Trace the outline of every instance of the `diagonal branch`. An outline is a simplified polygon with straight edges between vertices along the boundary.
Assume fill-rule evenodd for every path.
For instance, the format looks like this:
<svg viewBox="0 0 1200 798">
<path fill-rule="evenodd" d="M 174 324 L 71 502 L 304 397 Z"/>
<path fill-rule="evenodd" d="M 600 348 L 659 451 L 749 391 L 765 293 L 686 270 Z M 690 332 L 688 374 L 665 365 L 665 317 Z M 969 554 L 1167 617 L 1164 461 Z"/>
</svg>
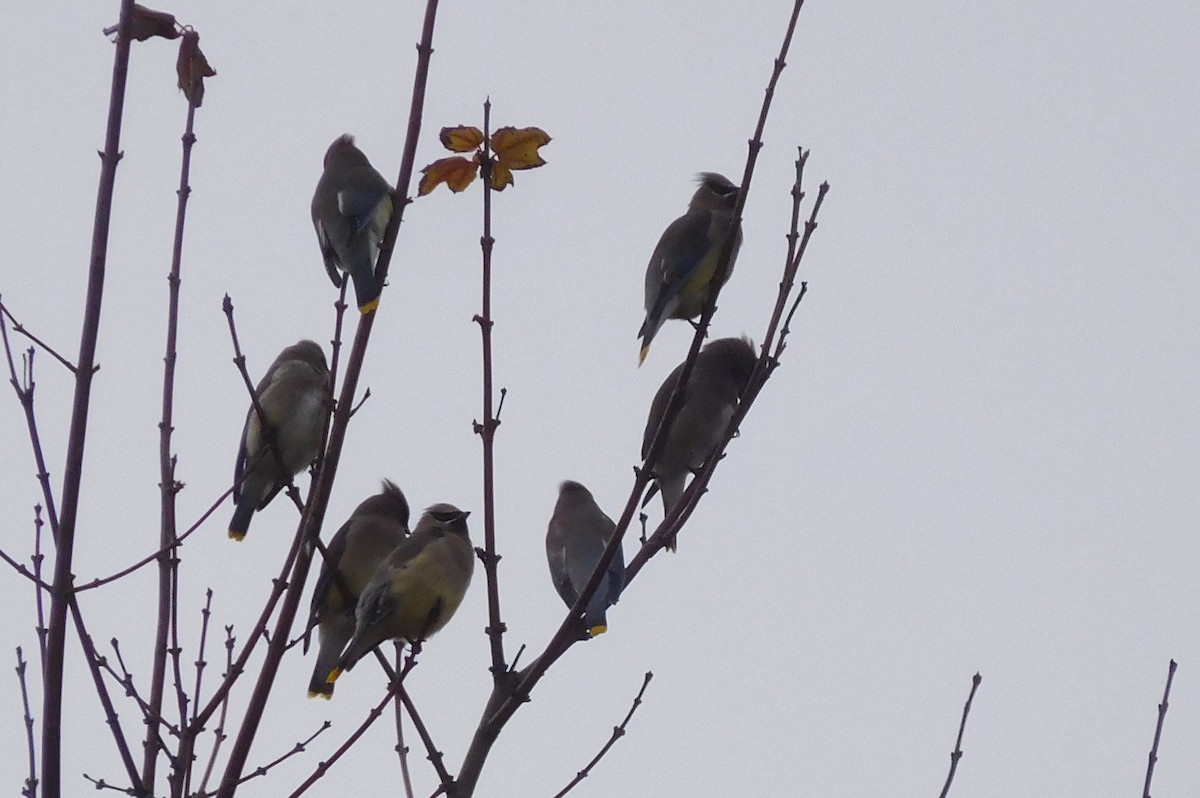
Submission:
<svg viewBox="0 0 1200 798">
<path fill-rule="evenodd" d="M 1168 701 L 1174 674 L 1178 664 L 1172 659 L 1169 663 L 1168 674 L 1162 701 L 1158 708 L 1158 716 L 1154 738 L 1148 758 L 1148 763 L 1146 777 L 1144 785 L 1143 798 L 1151 798 L 1150 787 L 1155 766 L 1158 758 L 1157 754 L 1162 731 L 1168 706 Z"/>
<path fill-rule="evenodd" d="M 254 738 L 284 652 L 312 560 L 312 546 L 303 546 L 298 554 L 277 621 L 258 679 L 250 698 L 217 794 L 223 798 L 232 798 Z M 299 528 L 301 540 L 310 540 L 319 537 L 341 456 L 352 406 L 377 310 L 360 317 L 323 458 L 320 462 Z M 437 0 L 427 0 L 415 74 L 408 126 L 396 189 L 399 201 L 385 231 L 376 266 L 376 279 L 381 286 L 385 283 L 389 264 L 408 198 L 420 129 L 436 18 Z"/>
<path fill-rule="evenodd" d="M 644 693 L 653 677 L 652 672 L 647 672 L 644 676 L 643 682 L 628 712 L 620 724 L 614 727 L 609 739 L 600 750 L 574 778 L 560 791 L 553 798 L 561 798 L 588 776 L 597 764 L 626 732 L 627 727 L 633 715 L 642 703 Z"/>
<path fill-rule="evenodd" d="M 967 720 L 974 696 L 981 681 L 981 675 L 977 673 L 973 676 L 971 689 L 964 706 L 962 716 L 954 750 L 951 754 L 951 765 L 944 785 L 940 794 L 939 798 L 946 798 L 954 778 L 959 761 L 963 755 L 961 745 Z"/>
</svg>

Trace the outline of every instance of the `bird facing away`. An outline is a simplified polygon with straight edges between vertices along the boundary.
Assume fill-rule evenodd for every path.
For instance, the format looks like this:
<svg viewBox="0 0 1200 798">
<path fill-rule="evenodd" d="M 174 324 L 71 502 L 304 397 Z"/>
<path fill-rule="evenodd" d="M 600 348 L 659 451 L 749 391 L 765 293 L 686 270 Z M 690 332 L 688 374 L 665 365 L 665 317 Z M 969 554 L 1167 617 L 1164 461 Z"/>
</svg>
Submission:
<svg viewBox="0 0 1200 798">
<path fill-rule="evenodd" d="M 309 697 L 331 698 L 334 688 L 327 678 L 336 666 L 346 645 L 353 636 L 356 624 L 354 612 L 360 595 L 383 561 L 408 536 L 409 506 L 403 493 L 394 483 L 384 479 L 381 492 L 362 501 L 330 541 L 312 598 L 309 626 L 317 625 L 319 636 L 319 649 L 308 689 Z M 338 577 L 330 565 L 331 561 L 337 564 Z M 305 636 L 305 652 L 309 642 Z"/>
<path fill-rule="evenodd" d="M 263 509 L 292 478 L 316 459 L 328 407 L 326 401 L 330 375 L 323 351 L 315 342 L 304 340 L 281 351 L 254 391 L 268 423 L 266 432 L 252 402 L 244 427 L 235 466 L 234 513 L 228 529 L 229 536 L 237 541 L 244 538 L 254 512 Z"/>
<path fill-rule="evenodd" d="M 706 172 L 698 175 L 699 186 L 690 202 L 687 213 L 673 221 L 662 234 L 648 264 L 645 277 L 645 305 L 646 315 L 638 334 L 642 342 L 639 354 L 639 365 L 644 361 L 652 341 L 666 319 L 693 319 L 700 315 L 708 299 L 721 253 L 733 229 L 733 212 L 739 196 L 739 188 L 721 174 Z M 722 276 L 720 286 L 730 277 L 742 240 L 740 226 L 735 236 L 728 266 Z"/>
<path fill-rule="evenodd" d="M 549 523 L 546 539 L 546 551 L 551 575 L 555 588 L 568 608 L 572 607 L 594 571 L 615 529 L 615 524 L 597 505 L 590 491 L 580 483 L 567 480 L 559 485 L 559 496 Z M 624 585 L 624 562 L 622 549 L 618 547 L 599 585 L 585 608 L 584 620 L 591 637 L 601 634 L 607 630 L 606 609 L 617 602 Z"/>
<path fill-rule="evenodd" d="M 684 483 L 689 473 L 701 468 L 719 444 L 749 380 L 757 359 L 750 341 L 743 338 L 725 338 L 712 341 L 699 353 L 683 392 L 682 403 L 666 435 L 666 440 L 651 470 L 663 498 L 664 515 L 669 514 L 684 492 Z M 666 411 L 669 399 L 683 367 L 682 362 L 663 382 L 653 400 L 644 434 L 641 454 L 644 461 L 648 454 L 656 432 Z M 673 539 L 667 546 L 673 551 L 676 543 Z"/>
<path fill-rule="evenodd" d="M 354 283 L 357 305 L 362 314 L 374 311 L 379 302 L 380 288 L 375 277 L 374 269 L 378 248 L 393 211 L 392 190 L 384 178 L 373 168 L 365 155 L 355 146 L 353 136 L 344 133 L 330 145 L 324 157 L 324 169 L 312 199 L 311 212 L 326 270 L 334 285 L 341 288 L 343 278 L 337 270 L 347 272 Z"/>
<path fill-rule="evenodd" d="M 376 571 L 360 596 L 355 610 L 356 624 L 354 635 L 328 679 L 331 683 L 383 641 L 391 639 L 404 640 L 411 645 L 425 640 L 445 626 L 459 606 L 469 585 L 474 566 L 474 551 L 469 538 L 466 520 L 469 514 L 450 504 L 435 504 L 427 509 L 410 536 L 392 551 Z"/>
</svg>

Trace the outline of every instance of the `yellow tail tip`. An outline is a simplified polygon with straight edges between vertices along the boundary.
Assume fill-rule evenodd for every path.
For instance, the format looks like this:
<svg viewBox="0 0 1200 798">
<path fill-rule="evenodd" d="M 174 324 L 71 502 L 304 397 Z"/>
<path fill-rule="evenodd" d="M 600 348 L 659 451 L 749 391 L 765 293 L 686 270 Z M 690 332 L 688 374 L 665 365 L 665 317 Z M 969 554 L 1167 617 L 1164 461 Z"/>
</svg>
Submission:
<svg viewBox="0 0 1200 798">
<path fill-rule="evenodd" d="M 311 690 L 307 693 L 309 699 L 319 697 L 325 700 L 331 700 L 332 692 L 316 691 Z"/>
<path fill-rule="evenodd" d="M 240 532 L 230 529 L 232 530 L 228 530 L 228 537 L 233 540 L 240 542 L 245 539 L 245 532 Z"/>
<path fill-rule="evenodd" d="M 606 632 L 608 628 L 606 624 L 597 624 L 589 629 L 589 632 L 592 637 L 595 637 Z"/>
<path fill-rule="evenodd" d="M 342 668 L 333 668 L 328 675 L 326 681 L 330 684 L 334 684 L 342 672 Z"/>
<path fill-rule="evenodd" d="M 366 315 L 376 310 L 379 305 L 380 299 L 381 298 L 377 297 L 358 307 L 362 315 Z"/>
<path fill-rule="evenodd" d="M 649 347 L 648 343 L 647 345 L 642 346 L 639 353 L 638 366 L 640 367 L 644 361 L 648 353 Z"/>
</svg>

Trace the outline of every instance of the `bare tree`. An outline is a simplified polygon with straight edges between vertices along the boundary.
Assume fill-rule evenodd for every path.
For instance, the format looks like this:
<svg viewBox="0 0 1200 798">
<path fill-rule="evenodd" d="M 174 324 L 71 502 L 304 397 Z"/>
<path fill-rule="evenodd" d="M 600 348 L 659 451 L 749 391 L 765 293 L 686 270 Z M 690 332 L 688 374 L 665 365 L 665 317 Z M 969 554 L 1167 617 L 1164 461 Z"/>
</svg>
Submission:
<svg viewBox="0 0 1200 798">
<path fill-rule="evenodd" d="M 116 27 L 112 86 L 79 351 L 72 360 L 48 347 L 5 306 L 0 321 L 11 381 L 25 415 L 42 492 L 36 523 L 50 525 L 54 567 L 44 568 L 40 536 L 29 567 L 4 552 L 4 559 L 36 587 L 43 705 L 35 717 L 27 697 L 28 767 L 25 795 L 62 796 L 64 771 L 71 772 L 62 748 L 64 670 L 70 626 L 82 646 L 82 665 L 90 672 L 124 774 L 120 786 L 93 777 L 95 787 L 116 789 L 135 796 L 233 795 L 244 781 L 264 775 L 280 761 L 300 754 L 327 725 L 269 764 L 251 769 L 247 761 L 281 664 L 301 632 L 295 620 L 314 559 L 327 555 L 322 542 L 327 507 L 356 405 L 364 363 L 377 311 L 358 316 L 347 355 L 341 353 L 346 287 L 335 306 L 328 422 L 306 497 L 292 484 L 287 491 L 300 510 L 300 520 L 264 606 L 240 641 L 226 628 L 224 675 L 207 685 L 211 608 L 204 607 L 201 638 L 191 654 L 179 636 L 180 543 L 206 522 L 235 486 L 181 532 L 175 500 L 180 489 L 172 440 L 181 282 L 194 120 L 203 100 L 204 78 L 215 74 L 200 51 L 197 31 L 178 25 L 172 16 L 123 1 Z M 108 233 L 118 165 L 124 94 L 131 44 L 160 38 L 180 40 L 179 80 L 188 102 L 182 149 L 169 297 L 160 419 L 160 530 L 155 549 L 114 575 L 76 586 L 74 557 L 91 397 L 104 292 Z M 496 172 L 513 168 L 496 149 L 488 103 L 483 104 L 483 128 L 469 169 L 478 169 L 482 196 L 481 277 L 483 302 L 476 317 L 482 344 L 482 415 L 475 428 L 483 446 L 483 542 L 477 552 L 485 574 L 488 607 L 487 662 L 493 685 L 464 759 L 455 770 L 447 765 L 403 682 L 418 663 L 420 643 L 396 652 L 394 662 L 375 652 L 392 683 L 371 714 L 292 794 L 299 795 L 319 780 L 391 704 L 394 709 L 401 762 L 411 796 L 403 718 L 411 724 L 440 782 L 439 792 L 459 798 L 472 795 L 493 745 L 517 710 L 530 701 L 546 672 L 579 640 L 582 614 L 606 570 L 639 514 L 669 429 L 683 402 L 683 389 L 706 337 L 733 254 L 732 236 L 724 249 L 684 364 L 643 462 L 639 465 L 606 551 L 555 634 L 523 667 L 506 646 L 499 563 L 504 536 L 495 518 L 494 444 L 505 397 L 493 382 L 491 283 L 494 191 L 506 185 Z M 691 481 L 682 498 L 644 538 L 624 572 L 627 586 L 684 529 L 735 434 L 783 356 L 793 319 L 807 290 L 798 273 L 829 186 L 823 182 L 805 213 L 804 175 L 808 151 L 798 150 L 786 250 L 780 256 L 778 293 L 766 316 L 753 373 L 719 445 Z M 98 651 L 77 598 L 81 591 L 99 590 L 151 564 L 157 569 L 156 623 L 149 685 L 136 685 L 115 639 L 113 659 Z M 34 406 L 34 365 L 37 352 L 47 353 L 73 372 L 75 388 L 62 489 L 55 492 L 47 471 Z M 437 1 L 428 0 L 417 54 L 407 126 L 395 191 L 396 207 L 379 249 L 375 279 L 384 286 L 410 195 L 434 41 Z M 761 109 L 750 139 L 734 219 L 738 226 L 752 185 L 774 92 L 782 75 L 803 0 L 796 0 L 770 73 Z M 130 729 L 119 721 L 115 692 L 124 696 L 145 725 L 140 763 Z M 600 752 L 560 794 L 576 785 L 623 734 L 650 681 L 648 672 L 630 709 Z M 263 418 L 238 340 L 233 301 L 224 302 L 236 360 L 256 412 Z M 235 716 L 230 713 L 230 694 L 250 674 L 251 656 L 259 656 L 247 705 Z M 203 733 L 216 734 L 209 758 L 200 758 L 196 744 Z M 11 333 L 25 335 L 32 345 L 21 355 Z M 25 660 L 18 654 L 22 691 L 27 690 Z"/>
</svg>

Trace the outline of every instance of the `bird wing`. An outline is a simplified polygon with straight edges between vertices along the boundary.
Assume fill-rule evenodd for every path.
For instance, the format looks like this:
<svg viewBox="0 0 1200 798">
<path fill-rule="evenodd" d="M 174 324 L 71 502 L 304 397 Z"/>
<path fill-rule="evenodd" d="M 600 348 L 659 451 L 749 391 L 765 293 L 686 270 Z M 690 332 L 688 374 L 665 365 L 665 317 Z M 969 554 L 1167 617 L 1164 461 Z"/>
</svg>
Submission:
<svg viewBox="0 0 1200 798">
<path fill-rule="evenodd" d="M 670 224 L 664 232 L 652 257 L 647 276 L 647 294 L 650 295 L 651 284 L 657 276 L 657 291 L 652 302 L 648 302 L 648 318 L 656 319 L 662 316 L 667 305 L 694 276 L 711 248 L 709 233 L 713 213 L 704 209 L 693 209 Z"/>
</svg>

